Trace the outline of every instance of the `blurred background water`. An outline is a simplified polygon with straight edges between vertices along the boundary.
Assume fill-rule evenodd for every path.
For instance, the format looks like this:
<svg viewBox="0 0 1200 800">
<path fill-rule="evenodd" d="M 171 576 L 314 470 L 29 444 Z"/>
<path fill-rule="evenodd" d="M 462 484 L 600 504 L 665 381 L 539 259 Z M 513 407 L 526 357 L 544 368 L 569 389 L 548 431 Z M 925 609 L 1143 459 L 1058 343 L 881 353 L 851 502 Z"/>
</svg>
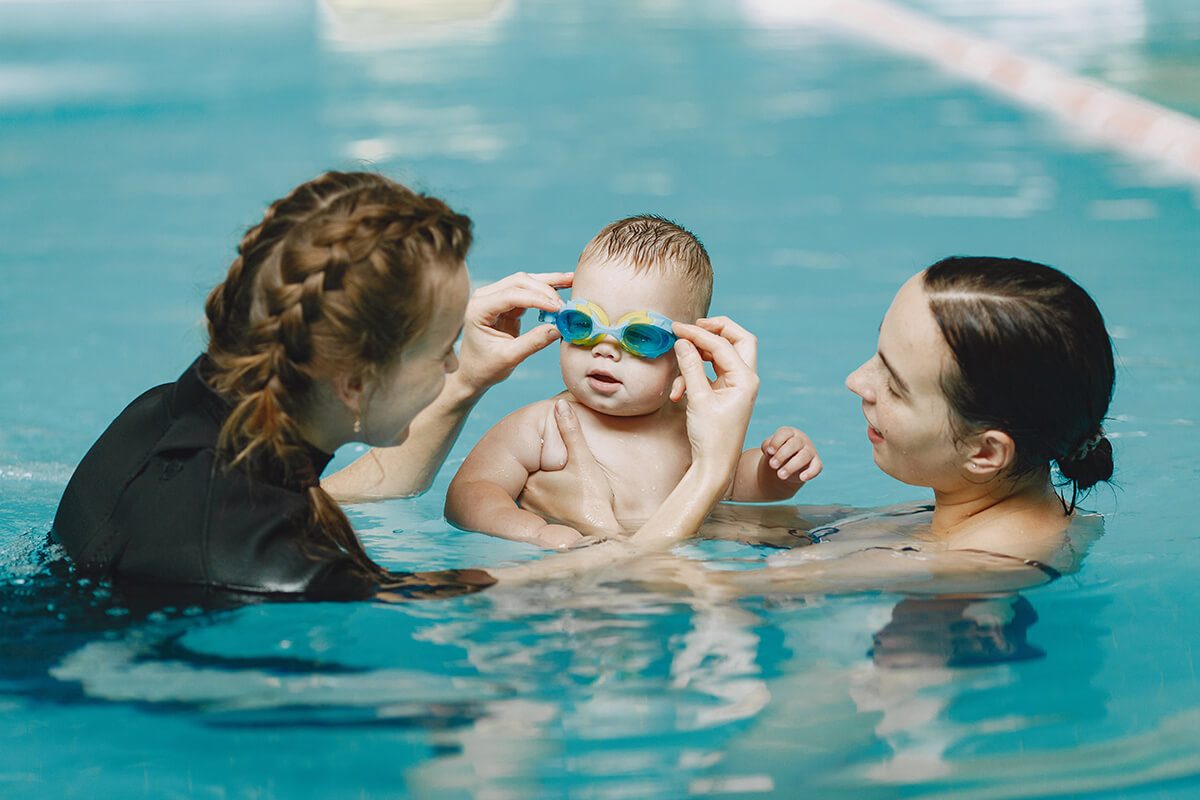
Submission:
<svg viewBox="0 0 1200 800">
<path fill-rule="evenodd" d="M 620 0 L 609 4 L 476 0 L 394 3 L 388 12 L 362 11 L 366 3 L 0 2 L 0 711 L 0 797 L 569 797 L 793 796 L 805 785 L 826 797 L 1200 796 L 1200 683 L 1196 671 L 1198 545 L 1191 502 L 1197 482 L 1198 191 L 1149 163 L 1080 144 L 1069 130 L 955 78 L 822 25 L 778 21 L 755 3 Z M 473 279 L 489 282 L 515 270 L 567 270 L 589 237 L 609 220 L 645 210 L 675 218 L 706 241 L 717 271 L 714 310 L 747 322 L 761 336 L 763 387 L 749 441 L 792 423 L 811 433 L 828 466 L 800 500 L 870 505 L 925 498 L 876 471 L 844 375 L 873 352 L 876 328 L 896 287 L 915 270 L 949 253 L 1016 255 L 1057 265 L 1081 281 L 1104 310 L 1121 360 L 1113 421 L 1119 484 L 1088 499 L 1108 520 L 1081 573 L 1020 597 L 967 608 L 882 595 L 709 605 L 591 581 L 402 607 L 297 604 L 145 614 L 40 566 L 38 550 L 70 471 L 108 421 L 145 387 L 174 379 L 202 347 L 202 298 L 228 267 L 236 241 L 272 198 L 325 169 L 368 166 L 442 196 L 476 220 Z M 905 6 L 1189 113 L 1199 112 L 1200 8 L 1187 0 L 1073 0 L 1055 3 L 907 0 Z M 355 507 L 350 514 L 376 557 L 393 568 L 475 565 L 535 557 L 532 548 L 454 531 L 440 518 L 445 486 L 470 445 L 507 410 L 557 390 L 557 361 L 549 352 L 534 358 L 480 404 L 433 490 L 423 498 Z M 1006 639 L 1027 659 L 958 669 L 944 663 L 963 616 L 994 620 L 982 633 Z"/>
</svg>

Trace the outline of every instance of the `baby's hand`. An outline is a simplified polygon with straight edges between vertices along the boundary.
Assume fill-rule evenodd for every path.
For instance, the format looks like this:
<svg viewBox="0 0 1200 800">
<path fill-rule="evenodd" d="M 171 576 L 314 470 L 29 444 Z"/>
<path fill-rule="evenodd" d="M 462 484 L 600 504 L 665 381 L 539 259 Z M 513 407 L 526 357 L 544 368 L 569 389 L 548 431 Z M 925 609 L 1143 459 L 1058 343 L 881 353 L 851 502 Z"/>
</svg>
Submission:
<svg viewBox="0 0 1200 800">
<path fill-rule="evenodd" d="M 785 426 L 780 428 L 769 438 L 764 441 L 761 446 L 764 458 L 780 481 L 797 484 L 810 481 L 819 475 L 823 466 L 814 446 L 808 436 L 796 428 Z"/>
<path fill-rule="evenodd" d="M 536 531 L 533 543 L 548 549 L 563 550 L 589 543 L 593 541 L 576 530 L 568 526 L 557 524 L 547 524 Z"/>
</svg>

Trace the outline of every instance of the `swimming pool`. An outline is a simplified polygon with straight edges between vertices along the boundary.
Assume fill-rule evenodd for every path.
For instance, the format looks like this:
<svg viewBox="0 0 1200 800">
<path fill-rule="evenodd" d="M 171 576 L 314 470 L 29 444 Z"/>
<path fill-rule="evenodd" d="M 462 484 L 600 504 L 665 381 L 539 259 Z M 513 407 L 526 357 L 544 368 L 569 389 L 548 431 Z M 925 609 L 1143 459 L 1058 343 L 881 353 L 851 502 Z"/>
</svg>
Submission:
<svg viewBox="0 0 1200 800">
<path fill-rule="evenodd" d="M 602 9 L 588 3 L 468 2 L 435 5 L 458 20 L 339 27 L 312 6 L 285 2 L 0 4 L 0 580 L 0 797 L 516 797 L 638 798 L 796 796 L 803 785 L 826 797 L 1186 796 L 1200 794 L 1197 545 L 1192 509 L 1200 381 L 1197 192 L 1130 158 L 1080 147 L 1057 125 L 926 66 L 817 26 L 766 27 L 741 7 L 723 3 L 626 2 Z M 568 266 L 602 223 L 639 210 L 671 215 L 703 237 L 717 270 L 714 308 L 751 324 L 761 339 L 763 388 L 749 439 L 795 423 L 818 442 L 827 470 L 798 500 L 868 505 L 924 498 L 874 470 L 845 374 L 873 351 L 875 329 L 896 286 L 920 266 L 949 253 L 1017 254 L 1063 267 L 1094 294 L 1112 328 L 1121 365 L 1114 407 L 1119 489 L 1098 491 L 1085 504 L 1109 516 L 1080 573 L 980 613 L 1012 618 L 1032 657 L 988 666 L 895 668 L 868 656 L 877 636 L 928 640 L 951 612 L 884 594 L 703 605 L 598 579 L 408 606 L 290 604 L 145 614 L 37 569 L 37 549 L 70 471 L 104 425 L 142 388 L 175 378 L 201 347 L 201 299 L 226 268 L 236 238 L 270 198 L 328 166 L 354 166 L 360 158 L 443 195 L 476 218 L 475 280 Z M 395 568 L 479 565 L 537 556 L 525 546 L 452 531 L 441 518 L 441 499 L 454 467 L 498 415 L 555 389 L 558 363 L 544 353 L 481 403 L 433 490 L 416 501 L 355 506 L 350 516 L 379 561 Z M 1150 17 L 1196 19 L 1186 3 L 1145 2 Z M 696 549 L 717 561 L 746 554 L 715 542 Z"/>
</svg>

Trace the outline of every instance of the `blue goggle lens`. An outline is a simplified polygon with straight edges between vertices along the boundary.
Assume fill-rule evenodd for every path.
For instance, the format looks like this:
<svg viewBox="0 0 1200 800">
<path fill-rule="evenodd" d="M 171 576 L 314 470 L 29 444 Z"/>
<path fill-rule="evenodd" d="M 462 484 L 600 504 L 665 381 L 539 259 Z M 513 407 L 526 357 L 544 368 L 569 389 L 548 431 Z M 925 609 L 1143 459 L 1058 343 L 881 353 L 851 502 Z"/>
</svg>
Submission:
<svg viewBox="0 0 1200 800">
<path fill-rule="evenodd" d="M 673 345 L 675 337 L 670 333 L 661 328 L 652 325 L 640 323 L 635 323 L 626 327 L 622 336 L 622 341 L 626 348 L 637 355 L 652 358 L 658 357 L 670 350 Z"/>
<path fill-rule="evenodd" d="M 591 337 L 593 328 L 592 318 L 587 314 L 571 308 L 558 312 L 556 325 L 562 335 L 568 342 L 577 343 L 584 341 Z"/>
</svg>

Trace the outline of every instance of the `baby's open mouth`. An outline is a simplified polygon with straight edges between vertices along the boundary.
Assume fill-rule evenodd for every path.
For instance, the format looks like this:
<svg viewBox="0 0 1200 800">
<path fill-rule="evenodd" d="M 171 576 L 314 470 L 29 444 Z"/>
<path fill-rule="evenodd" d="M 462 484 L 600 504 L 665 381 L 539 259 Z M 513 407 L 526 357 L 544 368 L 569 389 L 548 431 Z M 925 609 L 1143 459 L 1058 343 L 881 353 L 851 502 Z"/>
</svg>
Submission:
<svg viewBox="0 0 1200 800">
<path fill-rule="evenodd" d="M 595 391 L 606 394 L 615 392 L 622 386 L 621 381 L 614 376 L 608 373 L 600 371 L 592 371 L 587 374 L 588 382 Z"/>
</svg>

